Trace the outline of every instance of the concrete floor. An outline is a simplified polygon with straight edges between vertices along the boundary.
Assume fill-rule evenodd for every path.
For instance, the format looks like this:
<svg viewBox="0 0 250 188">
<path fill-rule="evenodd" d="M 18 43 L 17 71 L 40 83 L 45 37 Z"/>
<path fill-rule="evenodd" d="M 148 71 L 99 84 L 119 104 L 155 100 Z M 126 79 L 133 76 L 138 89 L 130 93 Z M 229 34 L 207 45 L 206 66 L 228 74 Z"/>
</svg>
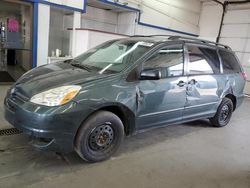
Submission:
<svg viewBox="0 0 250 188">
<path fill-rule="evenodd" d="M 17 65 L 14 66 L 8 65 L 7 68 L 8 73 L 11 75 L 14 80 L 17 80 L 26 72 L 21 66 Z"/>
<path fill-rule="evenodd" d="M 15 80 L 17 80 L 26 72 L 22 67 L 18 65 L 13 65 L 15 66 L 11 65 L 8 65 L 7 68 L 7 70 L 1 70 L 1 66 L 0 69 L 0 71 L 7 71 L 11 77 Z M 0 81 L 0 85 L 5 85 L 10 83 L 2 82 L 2 80 L 0 80 Z"/>
<path fill-rule="evenodd" d="M 184 124 L 171 126 L 142 133 L 132 137 L 126 138 L 120 150 L 112 159 L 100 163 L 90 164 L 84 162 L 74 153 L 66 155 L 59 155 L 52 153 L 37 151 L 27 144 L 28 138 L 24 135 L 0 136 L 0 187 L 21 187 L 48 188 L 60 187 L 64 188 L 86 187 L 90 188 L 103 187 L 113 187 L 117 188 L 128 187 L 138 187 L 151 188 L 164 187 L 207 188 L 215 187 L 236 188 L 250 188 L 250 125 L 249 121 L 250 113 L 250 99 L 245 99 L 243 105 L 235 113 L 229 125 L 224 128 L 212 128 L 207 121 L 200 121 Z M 7 123 L 2 119 L 2 107 L 0 107 L 0 127 L 8 127 Z M 2 94 L 7 87 L 0 86 L 0 104 L 2 105 Z"/>
</svg>

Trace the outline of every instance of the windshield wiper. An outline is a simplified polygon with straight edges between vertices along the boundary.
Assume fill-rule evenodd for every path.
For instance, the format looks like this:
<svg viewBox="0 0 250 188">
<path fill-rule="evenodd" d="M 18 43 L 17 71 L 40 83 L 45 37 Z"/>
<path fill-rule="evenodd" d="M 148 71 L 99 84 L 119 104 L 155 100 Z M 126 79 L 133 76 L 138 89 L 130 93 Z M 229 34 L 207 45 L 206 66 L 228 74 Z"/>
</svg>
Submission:
<svg viewBox="0 0 250 188">
<path fill-rule="evenodd" d="M 72 63 L 71 65 L 75 67 L 87 70 L 89 72 L 91 72 L 91 68 L 85 65 L 78 63 Z"/>
</svg>

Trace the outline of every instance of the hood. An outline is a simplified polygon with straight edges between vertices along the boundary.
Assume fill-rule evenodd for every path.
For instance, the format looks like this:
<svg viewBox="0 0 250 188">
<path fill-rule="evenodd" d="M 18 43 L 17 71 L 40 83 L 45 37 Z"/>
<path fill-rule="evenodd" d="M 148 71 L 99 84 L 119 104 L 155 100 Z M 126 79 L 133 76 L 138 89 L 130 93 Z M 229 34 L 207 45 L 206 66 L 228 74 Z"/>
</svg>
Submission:
<svg viewBox="0 0 250 188">
<path fill-rule="evenodd" d="M 53 88 L 59 87 L 63 85 L 67 85 L 71 84 L 72 85 L 77 84 L 75 85 L 80 85 L 89 81 L 96 80 L 108 76 L 104 74 L 103 75 L 99 74 L 96 72 L 87 72 L 89 71 L 83 69 L 77 68 L 67 63 L 53 63 L 53 64 L 42 66 L 34 69 L 23 75 L 15 84 L 15 90 L 21 94 L 29 98 L 30 98 L 34 95 L 47 90 Z"/>
</svg>

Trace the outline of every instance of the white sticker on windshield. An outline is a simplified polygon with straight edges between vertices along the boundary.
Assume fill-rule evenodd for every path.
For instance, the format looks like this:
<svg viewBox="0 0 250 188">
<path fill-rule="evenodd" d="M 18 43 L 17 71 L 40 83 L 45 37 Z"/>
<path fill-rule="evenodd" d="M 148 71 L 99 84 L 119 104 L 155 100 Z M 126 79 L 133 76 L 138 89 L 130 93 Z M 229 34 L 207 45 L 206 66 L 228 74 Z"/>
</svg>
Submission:
<svg viewBox="0 0 250 188">
<path fill-rule="evenodd" d="M 154 43 L 144 42 L 140 42 L 139 46 L 140 45 L 143 46 L 150 47 L 154 45 Z"/>
</svg>

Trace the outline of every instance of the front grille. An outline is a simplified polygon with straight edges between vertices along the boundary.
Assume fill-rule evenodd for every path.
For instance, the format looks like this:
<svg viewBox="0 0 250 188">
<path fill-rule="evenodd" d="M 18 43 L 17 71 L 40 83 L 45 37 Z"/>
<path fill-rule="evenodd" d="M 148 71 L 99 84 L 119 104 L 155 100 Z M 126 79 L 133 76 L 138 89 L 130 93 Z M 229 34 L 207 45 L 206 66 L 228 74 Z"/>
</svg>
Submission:
<svg viewBox="0 0 250 188">
<path fill-rule="evenodd" d="M 29 101 L 29 98 L 28 97 L 24 95 L 24 93 L 21 88 L 15 87 L 8 89 L 7 96 L 5 102 L 6 106 L 13 112 L 16 112 L 18 106 L 20 106 L 24 104 L 24 103 Z"/>
<path fill-rule="evenodd" d="M 16 88 L 12 94 L 11 92 L 11 97 L 16 99 L 17 100 L 21 102 L 25 102 L 29 100 L 30 99 L 23 94 L 17 89 Z"/>
<path fill-rule="evenodd" d="M 6 98 L 6 104 L 12 112 L 15 112 L 17 108 L 17 106 L 24 104 L 26 101 L 27 100 L 23 100 L 25 99 L 19 96 L 21 95 L 13 94 L 11 95 L 10 96 Z"/>
<path fill-rule="evenodd" d="M 11 89 L 8 93 L 7 102 L 10 102 L 13 107 L 13 104 L 17 105 L 21 105 L 26 102 L 29 101 L 29 98 L 22 94 L 19 90 L 20 89 L 15 88 Z"/>
<path fill-rule="evenodd" d="M 6 99 L 6 106 L 13 112 L 17 111 L 16 110 L 16 104 L 10 99 Z"/>
<path fill-rule="evenodd" d="M 16 94 L 12 94 L 9 99 L 13 102 L 17 104 L 21 105 L 26 101 L 18 95 Z"/>
</svg>

